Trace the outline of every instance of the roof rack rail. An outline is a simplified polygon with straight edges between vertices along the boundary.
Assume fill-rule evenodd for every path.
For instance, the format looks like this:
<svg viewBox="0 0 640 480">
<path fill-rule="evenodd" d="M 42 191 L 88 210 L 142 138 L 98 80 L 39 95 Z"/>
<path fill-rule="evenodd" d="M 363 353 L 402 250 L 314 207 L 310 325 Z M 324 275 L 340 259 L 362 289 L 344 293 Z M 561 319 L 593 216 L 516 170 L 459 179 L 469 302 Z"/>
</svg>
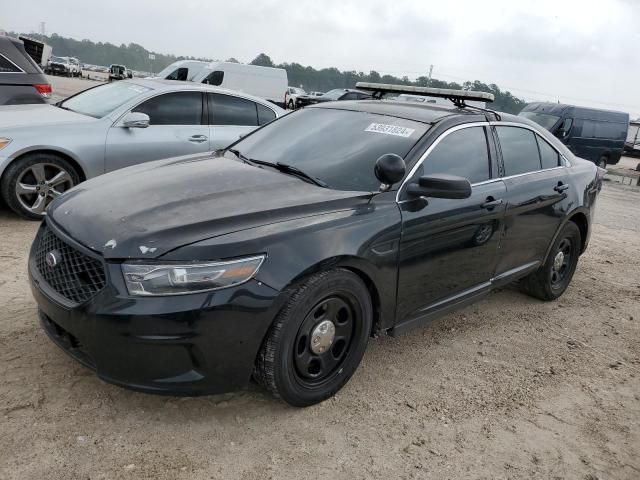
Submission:
<svg viewBox="0 0 640 480">
<path fill-rule="evenodd" d="M 425 96 L 445 98 L 451 101 L 456 107 L 466 107 L 465 100 L 472 100 L 490 102 L 494 102 L 494 95 L 487 92 L 435 88 L 427 87 L 420 87 L 405 85 L 386 84 L 365 82 L 356 82 L 356 88 L 362 90 L 371 91 L 374 98 L 381 98 L 384 93 L 402 93 Z"/>
</svg>

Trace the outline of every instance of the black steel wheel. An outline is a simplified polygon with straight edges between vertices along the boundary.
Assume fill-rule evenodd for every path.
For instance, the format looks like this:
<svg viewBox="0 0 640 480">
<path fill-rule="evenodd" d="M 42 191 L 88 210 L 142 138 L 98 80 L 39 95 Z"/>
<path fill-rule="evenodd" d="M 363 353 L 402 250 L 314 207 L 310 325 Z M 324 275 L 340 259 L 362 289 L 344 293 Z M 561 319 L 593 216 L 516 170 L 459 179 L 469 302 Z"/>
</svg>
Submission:
<svg viewBox="0 0 640 480">
<path fill-rule="evenodd" d="M 521 284 L 525 292 L 537 298 L 544 300 L 554 300 L 562 295 L 570 283 L 576 268 L 581 247 L 581 233 L 575 222 L 569 221 L 562 229 L 557 236 L 545 262 L 539 269 L 522 280 Z"/>
<path fill-rule="evenodd" d="M 264 341 L 256 362 L 254 378 L 267 389 L 293 406 L 307 406 L 320 402 L 337 392 L 353 375 L 365 352 L 372 325 L 372 305 L 368 290 L 360 278 L 348 270 L 336 269 L 311 276 L 296 289 L 274 322 Z"/>
</svg>

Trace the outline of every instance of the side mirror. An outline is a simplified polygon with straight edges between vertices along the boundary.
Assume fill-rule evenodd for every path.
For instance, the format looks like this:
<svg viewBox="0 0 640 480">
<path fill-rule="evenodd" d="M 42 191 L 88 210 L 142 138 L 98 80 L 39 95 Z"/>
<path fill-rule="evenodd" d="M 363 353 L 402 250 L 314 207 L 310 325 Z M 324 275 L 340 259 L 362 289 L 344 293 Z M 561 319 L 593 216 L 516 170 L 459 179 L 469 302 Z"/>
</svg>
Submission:
<svg viewBox="0 0 640 480">
<path fill-rule="evenodd" d="M 386 185 L 391 185 L 400 181 L 403 179 L 406 171 L 406 166 L 404 160 L 397 154 L 388 153 L 383 155 L 378 158 L 375 164 L 374 171 L 376 178 L 382 183 Z"/>
<path fill-rule="evenodd" d="M 140 112 L 130 112 L 126 114 L 122 121 L 122 125 L 127 128 L 147 128 L 150 124 L 150 118 L 147 114 Z"/>
<path fill-rule="evenodd" d="M 425 197 L 455 199 L 463 199 L 471 196 L 471 184 L 467 179 L 456 176 L 444 174 L 435 174 L 428 176 L 423 176 L 419 178 L 418 182 L 409 184 L 406 192 L 415 197 Z"/>
</svg>

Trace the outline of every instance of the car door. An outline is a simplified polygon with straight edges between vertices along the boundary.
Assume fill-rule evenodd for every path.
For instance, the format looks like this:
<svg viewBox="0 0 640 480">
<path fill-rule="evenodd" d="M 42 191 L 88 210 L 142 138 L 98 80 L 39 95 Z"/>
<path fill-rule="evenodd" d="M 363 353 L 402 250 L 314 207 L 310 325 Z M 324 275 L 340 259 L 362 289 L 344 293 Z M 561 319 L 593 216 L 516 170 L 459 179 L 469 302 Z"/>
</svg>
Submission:
<svg viewBox="0 0 640 480">
<path fill-rule="evenodd" d="M 538 262 L 542 261 L 553 238 L 569 207 L 568 190 L 570 186 L 563 158 L 553 146 L 532 130 L 525 126 L 503 125 L 496 124 L 494 128 L 504 167 L 504 180 L 507 191 L 506 196 L 505 229 L 502 250 L 497 269 L 497 275 L 517 274 L 536 267 Z"/>
<path fill-rule="evenodd" d="M 209 128 L 203 120 L 203 93 L 198 91 L 180 91 L 160 94 L 144 101 L 132 109 L 132 112 L 142 112 L 150 117 L 150 125 L 146 128 L 127 128 L 122 126 L 121 121 L 116 122 L 109 130 L 107 134 L 105 157 L 105 170 L 110 171 L 131 165 L 164 158 L 209 151 Z"/>
<path fill-rule="evenodd" d="M 494 274 L 498 256 L 500 235 L 503 223 L 505 186 L 499 178 L 496 153 L 489 141 L 488 126 L 470 126 L 454 127 L 439 137 L 427 151 L 427 155 L 407 183 L 415 182 L 422 175 L 442 173 L 464 177 L 472 183 L 471 197 L 465 199 L 411 198 L 405 193 L 406 183 L 398 196 L 402 217 L 402 232 L 399 257 L 397 318 L 399 322 L 408 321 L 479 290 L 488 289 L 490 280 Z"/>
<path fill-rule="evenodd" d="M 267 123 L 275 118 L 275 112 L 263 105 L 241 97 L 219 93 L 207 93 L 209 114 L 210 149 L 214 150 L 224 148 L 252 131 L 260 125 Z"/>
</svg>

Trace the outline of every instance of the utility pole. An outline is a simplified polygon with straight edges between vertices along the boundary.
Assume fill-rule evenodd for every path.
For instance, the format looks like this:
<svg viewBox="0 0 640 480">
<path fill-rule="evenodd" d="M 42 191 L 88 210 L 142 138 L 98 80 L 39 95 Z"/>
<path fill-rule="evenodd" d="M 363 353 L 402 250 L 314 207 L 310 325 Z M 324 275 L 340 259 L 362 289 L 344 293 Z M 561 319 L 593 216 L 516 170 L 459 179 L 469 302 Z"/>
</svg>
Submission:
<svg viewBox="0 0 640 480">
<path fill-rule="evenodd" d="M 435 65 L 430 65 L 428 77 L 427 84 L 427 88 L 430 84 L 431 78 L 432 78 L 432 74 L 434 66 Z"/>
</svg>

